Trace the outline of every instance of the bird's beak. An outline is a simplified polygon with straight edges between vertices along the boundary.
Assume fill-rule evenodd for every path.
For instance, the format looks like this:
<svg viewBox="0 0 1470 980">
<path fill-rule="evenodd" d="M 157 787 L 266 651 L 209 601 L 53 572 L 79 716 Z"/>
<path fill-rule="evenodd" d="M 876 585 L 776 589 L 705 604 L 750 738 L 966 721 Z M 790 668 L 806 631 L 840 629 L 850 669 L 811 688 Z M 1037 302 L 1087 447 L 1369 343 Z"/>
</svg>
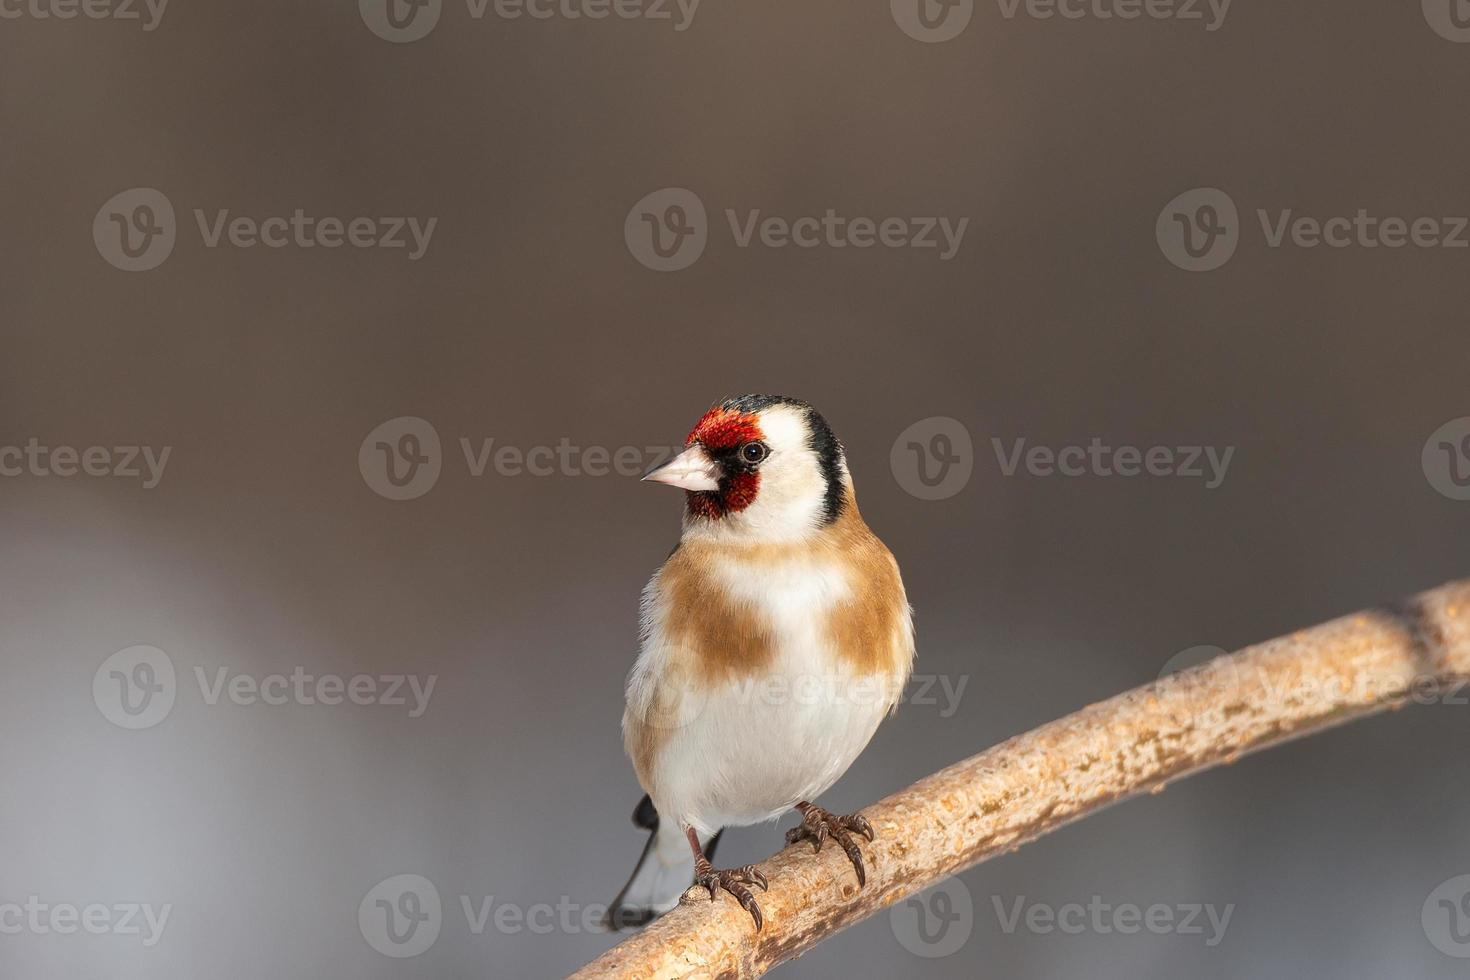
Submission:
<svg viewBox="0 0 1470 980">
<path fill-rule="evenodd" d="M 720 467 L 709 456 L 701 445 L 694 443 L 677 456 L 646 474 L 641 480 L 662 483 L 690 491 L 717 491 L 722 473 Z"/>
</svg>

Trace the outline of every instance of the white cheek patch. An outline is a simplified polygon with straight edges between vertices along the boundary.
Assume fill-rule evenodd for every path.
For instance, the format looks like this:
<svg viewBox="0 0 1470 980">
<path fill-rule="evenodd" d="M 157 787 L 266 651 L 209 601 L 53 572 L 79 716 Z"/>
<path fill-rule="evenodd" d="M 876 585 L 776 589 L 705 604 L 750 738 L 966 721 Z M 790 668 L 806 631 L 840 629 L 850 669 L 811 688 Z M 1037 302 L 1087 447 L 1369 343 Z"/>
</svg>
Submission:
<svg viewBox="0 0 1470 980">
<path fill-rule="evenodd" d="M 815 455 L 808 444 L 809 434 L 803 411 L 786 406 L 776 406 L 761 413 L 760 424 L 764 439 L 772 453 L 760 466 L 760 482 L 755 501 L 745 509 L 731 516 L 747 536 L 790 540 L 815 530 L 819 524 L 825 498 L 826 484 Z"/>
</svg>

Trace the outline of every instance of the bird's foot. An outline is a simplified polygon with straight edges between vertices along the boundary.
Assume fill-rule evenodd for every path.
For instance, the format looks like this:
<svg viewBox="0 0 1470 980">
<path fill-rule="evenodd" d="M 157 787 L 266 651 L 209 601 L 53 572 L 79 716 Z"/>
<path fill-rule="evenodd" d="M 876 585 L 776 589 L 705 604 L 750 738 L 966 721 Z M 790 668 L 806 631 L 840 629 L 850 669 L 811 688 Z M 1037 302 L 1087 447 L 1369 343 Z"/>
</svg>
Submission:
<svg viewBox="0 0 1470 980">
<path fill-rule="evenodd" d="M 868 820 L 859 814 L 840 816 L 832 814 L 817 806 L 803 802 L 796 807 L 802 814 L 802 822 L 785 834 L 788 845 L 806 839 L 812 840 L 818 852 L 829 835 L 839 843 L 852 863 L 860 886 L 865 885 L 865 869 L 861 851 L 854 839 L 854 832 L 863 835 L 870 843 L 874 838 L 874 832 Z"/>
<path fill-rule="evenodd" d="M 728 870 L 715 870 L 707 859 L 701 857 L 696 860 L 694 884 L 706 888 L 709 892 L 710 898 L 713 902 L 721 889 L 729 892 L 752 917 L 757 932 L 763 927 L 763 916 L 748 885 L 756 885 L 763 890 L 768 890 L 768 883 L 765 875 L 751 865 Z"/>
</svg>

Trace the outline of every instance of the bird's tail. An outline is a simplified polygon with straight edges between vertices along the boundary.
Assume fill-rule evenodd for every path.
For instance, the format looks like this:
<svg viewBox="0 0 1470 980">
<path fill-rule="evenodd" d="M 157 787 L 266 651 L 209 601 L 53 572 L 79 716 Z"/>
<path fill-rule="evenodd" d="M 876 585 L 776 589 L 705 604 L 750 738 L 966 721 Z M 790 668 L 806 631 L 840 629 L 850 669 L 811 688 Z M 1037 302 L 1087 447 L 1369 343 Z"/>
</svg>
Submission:
<svg viewBox="0 0 1470 980">
<path fill-rule="evenodd" d="M 649 797 L 644 795 L 633 815 L 634 825 L 650 832 L 633 874 L 610 905 L 603 924 L 612 931 L 642 927 L 675 906 L 693 879 L 693 858 L 685 834 L 674 821 L 661 821 Z M 712 859 L 720 834 L 707 839 L 700 837 L 705 856 Z"/>
</svg>

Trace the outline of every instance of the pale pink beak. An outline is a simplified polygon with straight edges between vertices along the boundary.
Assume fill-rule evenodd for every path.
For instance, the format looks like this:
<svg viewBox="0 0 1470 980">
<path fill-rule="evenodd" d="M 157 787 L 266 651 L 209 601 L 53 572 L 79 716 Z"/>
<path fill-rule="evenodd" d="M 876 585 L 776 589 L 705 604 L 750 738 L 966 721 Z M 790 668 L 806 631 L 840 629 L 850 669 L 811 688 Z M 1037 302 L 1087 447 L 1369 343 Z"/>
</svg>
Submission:
<svg viewBox="0 0 1470 980">
<path fill-rule="evenodd" d="M 701 445 L 694 443 L 677 456 L 646 474 L 642 480 L 666 484 L 689 491 L 717 491 L 722 473 L 720 467 L 709 456 Z"/>
</svg>

